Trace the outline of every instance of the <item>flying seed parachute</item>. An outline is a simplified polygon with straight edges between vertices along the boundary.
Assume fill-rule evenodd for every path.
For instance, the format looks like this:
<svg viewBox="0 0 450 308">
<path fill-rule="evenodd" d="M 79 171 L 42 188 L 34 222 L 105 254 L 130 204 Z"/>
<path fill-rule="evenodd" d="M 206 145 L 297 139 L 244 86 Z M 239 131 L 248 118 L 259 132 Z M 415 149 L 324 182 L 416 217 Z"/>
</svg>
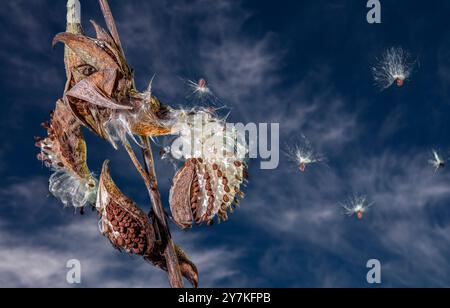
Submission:
<svg viewBox="0 0 450 308">
<path fill-rule="evenodd" d="M 199 103 L 205 105 L 216 105 L 218 102 L 218 98 L 214 94 L 210 87 L 208 85 L 205 79 L 201 78 L 196 82 L 191 80 L 186 81 L 189 91 L 187 98 L 192 100 L 196 103 Z"/>
<path fill-rule="evenodd" d="M 435 173 L 436 172 L 440 169 L 444 168 L 445 166 L 445 162 L 443 158 L 439 155 L 437 151 L 433 149 L 432 152 L 432 159 L 431 159 L 427 162 L 432 165 L 435 169 Z"/>
<path fill-rule="evenodd" d="M 316 152 L 315 151 L 310 141 L 304 136 L 302 136 L 300 142 L 292 146 L 287 146 L 286 153 L 288 159 L 296 164 L 298 168 L 301 172 L 305 172 L 307 165 L 324 162 L 326 158 Z"/>
<path fill-rule="evenodd" d="M 394 83 L 399 87 L 403 86 L 405 81 L 409 78 L 413 70 L 415 63 L 411 58 L 408 52 L 403 49 L 399 47 L 391 47 L 385 51 L 380 59 L 378 59 L 378 63 L 372 68 L 373 77 L 376 84 L 378 86 L 382 89 L 386 89 L 390 87 Z"/>
<path fill-rule="evenodd" d="M 352 197 L 348 198 L 345 202 L 340 204 L 341 206 L 344 210 L 344 214 L 349 215 L 347 216 L 352 216 L 356 215 L 356 216 L 359 220 L 363 219 L 364 215 L 367 211 L 368 209 L 374 205 L 374 203 L 368 203 L 367 200 L 366 196 L 360 195 L 353 195 Z"/>
</svg>

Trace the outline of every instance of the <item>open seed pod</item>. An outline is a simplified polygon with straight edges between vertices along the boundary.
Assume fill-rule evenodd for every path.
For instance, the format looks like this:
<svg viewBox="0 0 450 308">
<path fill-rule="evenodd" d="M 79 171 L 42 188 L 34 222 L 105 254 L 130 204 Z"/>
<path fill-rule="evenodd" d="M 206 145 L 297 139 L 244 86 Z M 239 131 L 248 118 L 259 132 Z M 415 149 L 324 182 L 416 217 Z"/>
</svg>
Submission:
<svg viewBox="0 0 450 308">
<path fill-rule="evenodd" d="M 240 200 L 244 195 L 240 190 L 246 172 L 245 166 L 242 162 L 237 160 L 233 162 L 224 163 L 209 161 L 193 158 L 187 160 L 185 164 L 177 173 L 174 178 L 169 199 L 173 220 L 180 228 L 185 229 L 192 227 L 193 223 L 199 224 L 206 223 L 211 224 L 216 214 L 219 221 L 228 219 L 228 209 L 232 214 L 234 206 L 238 205 Z"/>
<path fill-rule="evenodd" d="M 100 225 L 101 232 L 108 237 L 112 244 L 120 250 L 130 253 L 144 256 L 152 253 L 155 243 L 155 233 L 147 215 L 129 198 L 124 195 L 118 188 L 113 181 L 109 172 L 108 161 L 104 161 L 97 197 L 96 207 L 101 216 Z"/>
<path fill-rule="evenodd" d="M 44 139 L 37 137 L 36 144 L 41 150 L 38 159 L 44 162 L 46 166 L 52 169 L 54 173 L 50 178 L 49 188 L 53 195 L 61 200 L 66 206 L 83 207 L 89 203 L 94 203 L 97 185 L 96 181 L 90 172 L 86 160 L 86 145 L 81 131 L 80 122 L 73 116 L 71 111 L 63 101 L 57 101 L 55 111 L 51 113 L 51 121 L 43 124 L 48 133 L 48 137 Z"/>
<path fill-rule="evenodd" d="M 247 176 L 247 169 L 245 161 L 248 151 L 245 139 L 237 129 L 227 126 L 225 121 L 204 110 L 178 111 L 178 121 L 173 128 L 178 132 L 179 136 L 175 143 L 181 147 L 173 145 L 172 150 L 180 152 L 171 154 L 182 156 L 185 160 L 184 166 L 176 173 L 170 193 L 169 200 L 174 222 L 182 229 L 190 228 L 194 223 L 201 224 L 205 222 L 211 224 L 217 215 L 219 221 L 228 219 L 228 211 L 232 212 L 234 206 L 238 205 L 244 195 L 241 190 Z"/>
</svg>

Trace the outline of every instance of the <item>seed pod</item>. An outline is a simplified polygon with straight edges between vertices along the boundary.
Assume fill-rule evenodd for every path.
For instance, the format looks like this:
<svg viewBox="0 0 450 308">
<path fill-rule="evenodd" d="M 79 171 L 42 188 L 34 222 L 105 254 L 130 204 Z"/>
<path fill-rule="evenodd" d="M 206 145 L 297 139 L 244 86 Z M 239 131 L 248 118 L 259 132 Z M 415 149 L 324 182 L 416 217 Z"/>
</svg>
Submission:
<svg viewBox="0 0 450 308">
<path fill-rule="evenodd" d="M 217 216 L 223 220 L 227 220 L 226 210 L 231 207 L 240 192 L 239 188 L 242 183 L 242 179 L 245 168 L 243 163 L 215 161 L 212 162 L 205 159 L 197 159 L 193 158 L 186 161 L 184 166 L 177 173 L 174 178 L 170 194 L 170 204 L 173 218 L 175 222 L 180 228 L 185 229 L 190 228 L 194 222 L 199 225 L 205 223 L 212 224 L 212 220 Z M 234 187 L 233 191 L 230 187 Z"/>
<path fill-rule="evenodd" d="M 191 187 L 193 180 L 195 172 L 195 164 L 186 164 L 175 176 L 173 182 L 173 186 L 170 192 L 169 201 L 172 214 L 175 223 L 182 229 L 186 229 L 191 227 L 193 222 L 193 218 L 191 206 Z"/>
<path fill-rule="evenodd" d="M 153 227 L 149 220 L 147 215 L 130 199 L 124 195 L 117 187 L 112 180 L 109 172 L 108 161 L 105 161 L 102 171 L 97 198 L 96 208 L 102 215 L 101 220 L 102 230 L 103 234 L 109 238 L 111 242 L 116 248 L 132 253 L 142 255 L 150 254 L 154 248 L 155 240 L 155 235 Z M 119 220 L 127 220 L 132 223 L 126 223 L 124 227 L 119 227 Z M 136 233 L 145 235 L 142 237 L 136 237 Z"/>
</svg>

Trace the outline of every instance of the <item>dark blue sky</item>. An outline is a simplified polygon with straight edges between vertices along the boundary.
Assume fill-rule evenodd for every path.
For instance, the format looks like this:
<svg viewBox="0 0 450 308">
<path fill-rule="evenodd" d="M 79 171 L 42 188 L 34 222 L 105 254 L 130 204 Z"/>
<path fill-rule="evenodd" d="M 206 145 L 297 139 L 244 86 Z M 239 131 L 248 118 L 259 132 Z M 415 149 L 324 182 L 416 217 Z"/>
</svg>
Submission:
<svg viewBox="0 0 450 308">
<path fill-rule="evenodd" d="M 155 72 L 154 93 L 172 107 L 193 105 L 186 98 L 186 79 L 205 78 L 221 101 L 231 109 L 230 122 L 280 123 L 280 142 L 283 147 L 304 133 L 328 159 L 328 164 L 313 166 L 302 175 L 283 155 L 277 170 L 259 170 L 258 160 L 250 162 L 250 181 L 241 207 L 229 222 L 210 228 L 196 229 L 188 233 L 174 232 L 176 239 L 199 266 L 202 287 L 366 287 L 366 262 L 373 258 L 381 260 L 383 287 L 450 287 L 450 170 L 435 173 L 428 161 L 432 147 L 449 157 L 450 71 L 450 3 L 446 1 L 382 1 L 382 24 L 372 26 L 366 22 L 366 1 L 223 1 L 191 0 L 118 1 L 110 0 L 129 63 L 136 71 L 136 83 L 142 90 Z M 167 286 L 165 275 L 139 259 L 118 253 L 98 231 L 96 214 L 74 215 L 73 209 L 64 209 L 47 191 L 48 170 L 36 160 L 33 136 L 45 134 L 39 126 L 62 93 L 65 81 L 62 46 L 52 50 L 50 45 L 53 35 L 65 29 L 65 1 L 45 1 L 5 0 L 1 12 L 0 87 L 2 102 L 0 128 L 0 286 L 50 286 L 65 287 L 66 261 L 75 258 L 82 262 L 82 287 Z M 104 158 L 111 158 L 111 171 L 119 186 L 145 209 L 149 207 L 145 188 L 124 154 L 86 132 L 90 167 L 98 174 Z M 418 65 L 403 88 L 391 88 L 382 92 L 374 86 L 370 70 L 385 48 L 401 46 L 418 59 Z M 338 203 L 354 192 L 366 194 L 375 204 L 362 222 L 343 216 Z M 94 34 L 87 20 L 92 19 L 103 22 L 97 1 L 81 1 L 83 23 L 88 34 Z M 174 169 L 167 162 L 157 161 L 162 195 L 166 204 Z"/>
</svg>

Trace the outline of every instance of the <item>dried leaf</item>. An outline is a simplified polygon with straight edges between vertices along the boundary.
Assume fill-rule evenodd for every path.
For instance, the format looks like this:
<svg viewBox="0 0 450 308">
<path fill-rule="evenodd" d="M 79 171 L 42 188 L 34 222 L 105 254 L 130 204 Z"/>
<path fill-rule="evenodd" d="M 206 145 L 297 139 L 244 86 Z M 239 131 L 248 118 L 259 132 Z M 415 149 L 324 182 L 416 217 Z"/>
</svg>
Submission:
<svg viewBox="0 0 450 308">
<path fill-rule="evenodd" d="M 96 36 L 98 40 L 104 41 L 112 45 L 115 45 L 114 39 L 112 37 L 107 31 L 97 24 L 94 20 L 90 20 L 90 21 L 94 28 L 96 32 Z"/>
<path fill-rule="evenodd" d="M 184 251 L 179 247 L 175 244 L 175 250 L 178 260 L 180 268 L 181 273 L 191 284 L 194 288 L 198 288 L 199 284 L 199 276 L 198 271 L 196 265 L 192 262 Z M 145 256 L 145 260 L 157 267 L 167 272 L 167 267 L 163 251 L 163 247 L 160 247 L 160 249 L 155 249 L 152 254 Z"/>
</svg>

